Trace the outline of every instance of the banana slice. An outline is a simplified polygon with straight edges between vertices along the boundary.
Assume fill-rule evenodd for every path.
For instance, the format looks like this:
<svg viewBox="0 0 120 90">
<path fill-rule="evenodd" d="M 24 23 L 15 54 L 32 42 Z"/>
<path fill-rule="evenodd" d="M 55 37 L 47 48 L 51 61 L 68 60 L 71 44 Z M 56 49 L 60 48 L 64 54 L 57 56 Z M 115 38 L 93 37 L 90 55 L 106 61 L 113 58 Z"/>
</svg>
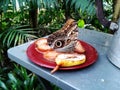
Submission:
<svg viewBox="0 0 120 90">
<path fill-rule="evenodd" d="M 56 57 L 55 61 L 57 65 L 56 66 L 51 72 L 52 73 L 53 73 L 59 69 L 59 67 L 69 67 L 79 65 L 85 63 L 86 59 L 86 56 L 84 54 L 80 54 L 75 53 L 71 54 L 60 54 Z"/>
</svg>

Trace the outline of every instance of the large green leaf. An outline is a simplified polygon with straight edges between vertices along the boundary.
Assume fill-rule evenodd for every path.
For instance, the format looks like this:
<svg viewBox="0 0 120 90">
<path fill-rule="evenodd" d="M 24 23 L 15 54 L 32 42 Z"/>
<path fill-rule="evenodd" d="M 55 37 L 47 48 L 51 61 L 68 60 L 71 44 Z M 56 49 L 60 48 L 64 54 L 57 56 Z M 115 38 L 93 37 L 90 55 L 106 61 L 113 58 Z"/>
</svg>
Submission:
<svg viewBox="0 0 120 90">
<path fill-rule="evenodd" d="M 17 79 L 15 77 L 12 73 L 8 73 L 8 76 L 12 83 L 15 83 L 13 84 L 17 83 Z"/>
<path fill-rule="evenodd" d="M 8 90 L 7 85 L 6 87 L 5 83 L 0 80 L 0 88 L 5 89 L 3 90 Z"/>
</svg>

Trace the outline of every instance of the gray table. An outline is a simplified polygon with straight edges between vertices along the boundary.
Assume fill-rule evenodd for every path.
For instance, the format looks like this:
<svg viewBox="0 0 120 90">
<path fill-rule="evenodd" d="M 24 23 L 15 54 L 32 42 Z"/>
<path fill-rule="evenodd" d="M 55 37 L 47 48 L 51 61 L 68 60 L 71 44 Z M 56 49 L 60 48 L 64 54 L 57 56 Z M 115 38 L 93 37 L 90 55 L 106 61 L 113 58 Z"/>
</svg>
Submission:
<svg viewBox="0 0 120 90">
<path fill-rule="evenodd" d="M 94 30 L 89 30 L 83 29 L 85 30 L 79 30 L 79 39 L 83 40 L 88 43 L 95 47 L 99 55 L 97 62 L 90 66 L 86 68 L 77 70 L 65 71 L 58 71 L 53 74 L 50 73 L 51 69 L 49 69 L 42 67 L 36 65 L 31 62 L 30 61 L 27 56 L 26 53 L 26 51 L 27 47 L 33 42 L 29 42 L 12 48 L 8 50 L 8 55 L 10 59 L 23 66 L 29 70 L 35 73 L 41 77 L 42 77 L 47 80 L 57 85 L 65 90 L 102 90 L 120 90 L 120 69 L 119 69 L 110 63 L 106 56 L 106 53 L 112 37 L 112 35 L 103 33 L 102 32 L 92 31 Z"/>
</svg>

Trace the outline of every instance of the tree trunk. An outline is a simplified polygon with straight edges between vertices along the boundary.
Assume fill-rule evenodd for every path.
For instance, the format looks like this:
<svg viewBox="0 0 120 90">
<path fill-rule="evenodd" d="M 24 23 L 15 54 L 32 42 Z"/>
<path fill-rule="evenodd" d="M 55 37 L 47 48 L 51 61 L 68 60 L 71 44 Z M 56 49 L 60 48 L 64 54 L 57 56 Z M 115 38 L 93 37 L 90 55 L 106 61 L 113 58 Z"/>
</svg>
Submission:
<svg viewBox="0 0 120 90">
<path fill-rule="evenodd" d="M 36 28 L 38 25 L 37 16 L 38 18 L 38 9 L 37 5 L 33 5 L 32 1 L 30 1 L 30 7 L 29 14 L 30 24 L 32 28 Z"/>
<path fill-rule="evenodd" d="M 65 17 L 67 21 L 70 17 L 71 18 L 70 10 L 70 6 L 69 2 L 70 4 L 70 0 L 66 6 L 66 0 L 63 0 L 63 7 L 62 7 L 65 12 Z"/>
</svg>

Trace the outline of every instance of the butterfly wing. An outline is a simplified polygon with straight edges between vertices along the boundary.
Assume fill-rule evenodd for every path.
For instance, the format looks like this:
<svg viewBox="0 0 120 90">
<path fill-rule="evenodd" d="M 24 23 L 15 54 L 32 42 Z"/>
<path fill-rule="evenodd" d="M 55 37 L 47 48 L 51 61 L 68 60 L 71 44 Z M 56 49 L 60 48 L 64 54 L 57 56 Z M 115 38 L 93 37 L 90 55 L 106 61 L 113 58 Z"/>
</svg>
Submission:
<svg viewBox="0 0 120 90">
<path fill-rule="evenodd" d="M 74 47 L 77 41 L 78 33 L 78 28 L 76 23 L 73 19 L 69 19 L 62 28 L 63 29 L 61 29 L 56 32 L 55 32 L 49 36 L 47 42 L 48 40 L 48 45 L 52 48 L 58 51 L 63 52 L 69 52 L 74 50 Z"/>
</svg>

